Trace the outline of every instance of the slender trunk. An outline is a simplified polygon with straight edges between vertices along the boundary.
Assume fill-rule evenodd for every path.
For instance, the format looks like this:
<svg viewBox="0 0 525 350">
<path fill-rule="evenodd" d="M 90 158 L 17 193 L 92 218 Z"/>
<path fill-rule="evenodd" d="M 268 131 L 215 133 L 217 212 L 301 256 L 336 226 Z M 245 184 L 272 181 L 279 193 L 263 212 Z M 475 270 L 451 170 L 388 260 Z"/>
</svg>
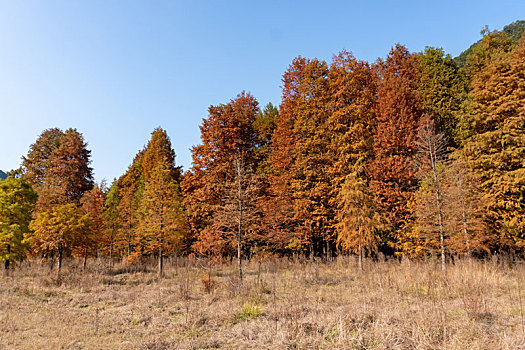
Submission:
<svg viewBox="0 0 525 350">
<path fill-rule="evenodd" d="M 53 270 L 54 264 L 54 250 L 52 249 L 49 254 L 49 264 L 50 270 Z"/>
<path fill-rule="evenodd" d="M 434 185 L 435 192 L 437 205 L 438 215 L 438 219 L 440 239 L 441 261 L 441 267 L 443 274 L 446 270 L 446 262 L 444 240 L 443 213 L 442 212 L 442 200 L 440 192 L 438 175 L 437 174 L 437 165 L 436 152 L 435 147 L 429 139 L 429 145 L 430 157 L 433 175 Z"/>
<path fill-rule="evenodd" d="M 4 263 L 5 273 L 7 275 L 9 275 L 9 270 L 10 260 L 11 259 L 7 258 Z M 7 244 L 6 248 L 7 252 L 8 257 L 11 251 L 11 247 L 10 244 Z"/>
<path fill-rule="evenodd" d="M 363 257 L 362 246 L 363 245 L 359 244 L 359 269 L 362 273 L 363 271 Z"/>
<path fill-rule="evenodd" d="M 61 275 L 60 274 L 61 269 L 62 265 L 63 251 L 63 247 L 62 243 L 59 243 L 58 246 L 58 259 L 57 272 L 57 276 Z"/>
<path fill-rule="evenodd" d="M 242 266 L 241 251 L 242 228 L 243 212 L 242 194 L 241 173 L 241 165 L 239 160 L 237 160 L 236 165 L 237 174 L 238 194 L 238 203 L 239 217 L 238 226 L 237 249 L 237 253 L 238 265 L 240 285 L 242 286 L 243 276 Z"/>
<path fill-rule="evenodd" d="M 163 250 L 162 243 L 159 248 L 159 252 L 158 269 L 158 273 L 159 277 L 162 277 L 163 275 Z"/>
<path fill-rule="evenodd" d="M 359 217 L 358 219 L 358 228 L 359 242 L 358 253 L 359 255 L 358 262 L 359 269 L 362 273 L 363 271 L 363 251 L 362 253 L 363 247 L 362 248 L 363 241 L 361 225 L 361 221 Z"/>
<path fill-rule="evenodd" d="M 84 251 L 83 269 L 83 271 L 85 271 L 87 266 L 87 261 L 88 251 L 87 246 Z"/>
<path fill-rule="evenodd" d="M 468 230 L 468 225 L 466 216 L 466 212 L 465 199 L 463 193 L 463 183 L 462 178 L 460 173 L 459 175 L 459 179 L 460 197 L 460 201 L 462 213 L 462 217 L 463 231 L 465 239 L 465 243 L 467 247 L 467 256 L 471 256 L 470 242 Z"/>
<path fill-rule="evenodd" d="M 131 254 L 131 238 L 132 220 L 132 216 L 131 212 L 132 208 L 131 200 L 130 199 L 129 210 L 128 228 L 128 232 L 127 239 L 128 239 L 127 256 L 129 258 Z"/>
<path fill-rule="evenodd" d="M 115 225 L 113 223 L 113 228 L 111 232 L 110 241 L 110 265 L 112 268 L 113 264 L 113 246 Z"/>
<path fill-rule="evenodd" d="M 160 205 L 160 214 L 159 243 L 159 252 L 158 269 L 158 273 L 159 277 L 163 277 L 163 243 L 164 217 L 164 199 L 162 195 L 161 194 L 159 199 Z M 161 186 L 161 191 L 163 190 L 163 186 Z"/>
</svg>

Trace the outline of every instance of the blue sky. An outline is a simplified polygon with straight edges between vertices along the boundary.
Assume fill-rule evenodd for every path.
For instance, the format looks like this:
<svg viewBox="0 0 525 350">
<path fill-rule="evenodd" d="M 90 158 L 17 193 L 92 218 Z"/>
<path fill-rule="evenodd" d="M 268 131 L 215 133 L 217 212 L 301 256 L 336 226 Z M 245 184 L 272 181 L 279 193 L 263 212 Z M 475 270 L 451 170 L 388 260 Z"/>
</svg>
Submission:
<svg viewBox="0 0 525 350">
<path fill-rule="evenodd" d="M 44 129 L 53 127 L 78 129 L 84 136 L 91 150 L 96 179 L 110 181 L 124 172 L 137 152 L 148 140 L 153 129 L 159 125 L 167 130 L 177 154 L 177 163 L 187 169 L 191 164 L 190 147 L 199 143 L 199 126 L 209 106 L 227 102 L 243 90 L 249 91 L 264 105 L 269 102 L 279 105 L 281 76 L 293 58 L 299 55 L 329 60 L 342 49 L 351 50 L 357 58 L 372 61 L 387 54 L 392 45 L 398 42 L 404 44 L 412 51 L 422 50 L 425 46 L 436 46 L 455 56 L 480 38 L 479 31 L 486 25 L 495 30 L 518 19 L 525 19 L 525 1 L 216 1 L 135 1 L 129 0 L 65 1 L 0 1 L 0 169 L 8 170 L 19 166 L 21 157 Z"/>
</svg>

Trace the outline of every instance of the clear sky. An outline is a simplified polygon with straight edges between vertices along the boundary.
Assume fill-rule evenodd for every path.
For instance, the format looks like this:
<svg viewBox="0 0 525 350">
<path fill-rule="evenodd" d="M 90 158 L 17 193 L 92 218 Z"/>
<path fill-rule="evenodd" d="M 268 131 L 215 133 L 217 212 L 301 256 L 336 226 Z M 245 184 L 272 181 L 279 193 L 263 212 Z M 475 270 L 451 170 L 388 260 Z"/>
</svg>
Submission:
<svg viewBox="0 0 525 350">
<path fill-rule="evenodd" d="M 404 44 L 412 51 L 422 50 L 426 46 L 436 46 L 455 56 L 480 38 L 479 31 L 486 25 L 495 30 L 518 19 L 525 19 L 525 0 L 460 1 L 328 1 L 228 1 L 224 0 L 152 1 L 113 0 L 87 1 L 15 1 L 1 0 L 0 5 L 0 169 L 7 171 L 20 165 L 20 159 L 43 130 L 51 127 L 76 128 L 83 134 L 92 152 L 92 164 L 98 182 L 104 178 L 109 181 L 125 172 L 136 153 L 148 140 L 153 129 L 159 125 L 168 131 L 177 155 L 177 163 L 187 169 L 191 164 L 190 147 L 199 143 L 199 126 L 209 106 L 227 102 L 243 90 L 249 91 L 264 105 L 269 102 L 279 105 L 282 74 L 295 56 L 315 57 L 328 60 L 342 49 L 352 51 L 357 58 L 370 61 L 386 56 L 391 46 L 398 42 Z"/>
</svg>

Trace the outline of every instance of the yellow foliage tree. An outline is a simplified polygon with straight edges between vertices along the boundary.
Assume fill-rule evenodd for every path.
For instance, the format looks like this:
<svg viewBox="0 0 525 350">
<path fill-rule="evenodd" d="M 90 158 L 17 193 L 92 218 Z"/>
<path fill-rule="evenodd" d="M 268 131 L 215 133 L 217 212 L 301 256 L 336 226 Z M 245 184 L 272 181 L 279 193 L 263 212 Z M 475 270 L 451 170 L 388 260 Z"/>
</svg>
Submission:
<svg viewBox="0 0 525 350">
<path fill-rule="evenodd" d="M 339 199 L 339 208 L 337 228 L 337 241 L 344 250 L 351 251 L 358 254 L 359 258 L 359 269 L 363 271 L 363 255 L 372 251 L 377 245 L 380 239 L 378 231 L 383 228 L 383 220 L 376 206 L 374 198 L 364 178 L 355 171 L 347 176 L 340 192 Z"/>
<path fill-rule="evenodd" d="M 31 221 L 30 228 L 33 232 L 27 237 L 27 241 L 37 251 L 56 251 L 58 254 L 58 273 L 60 273 L 64 252 L 69 252 L 77 247 L 85 245 L 85 240 L 89 233 L 89 229 L 91 226 L 91 220 L 88 214 L 82 216 L 79 209 L 75 204 L 66 204 L 62 205 L 55 205 L 52 209 L 39 212 L 35 220 Z"/>
</svg>

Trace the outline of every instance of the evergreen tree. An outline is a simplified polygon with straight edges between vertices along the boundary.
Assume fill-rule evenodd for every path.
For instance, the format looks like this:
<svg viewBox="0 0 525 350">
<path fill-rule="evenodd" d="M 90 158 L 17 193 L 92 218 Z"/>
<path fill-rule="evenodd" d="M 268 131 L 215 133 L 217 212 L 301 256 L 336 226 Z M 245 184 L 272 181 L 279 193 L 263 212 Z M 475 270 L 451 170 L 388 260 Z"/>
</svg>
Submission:
<svg viewBox="0 0 525 350">
<path fill-rule="evenodd" d="M 446 56 L 442 49 L 427 47 L 422 53 L 418 54 L 419 70 L 419 75 L 418 90 L 421 97 L 421 104 L 425 113 L 433 118 L 438 132 L 443 133 L 449 145 L 456 145 L 458 140 L 458 136 L 456 132 L 459 121 L 462 103 L 466 96 L 467 86 L 455 63 L 448 54 Z"/>
</svg>

